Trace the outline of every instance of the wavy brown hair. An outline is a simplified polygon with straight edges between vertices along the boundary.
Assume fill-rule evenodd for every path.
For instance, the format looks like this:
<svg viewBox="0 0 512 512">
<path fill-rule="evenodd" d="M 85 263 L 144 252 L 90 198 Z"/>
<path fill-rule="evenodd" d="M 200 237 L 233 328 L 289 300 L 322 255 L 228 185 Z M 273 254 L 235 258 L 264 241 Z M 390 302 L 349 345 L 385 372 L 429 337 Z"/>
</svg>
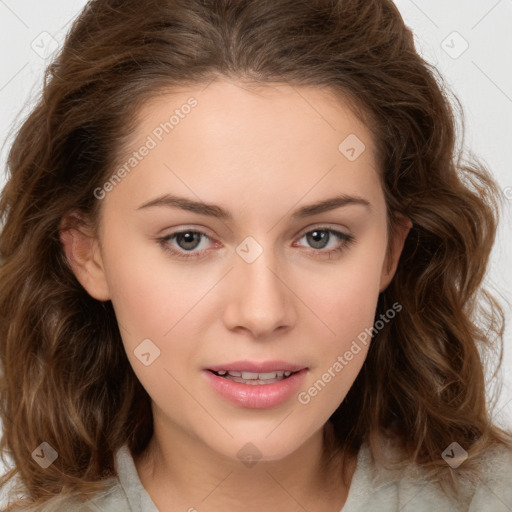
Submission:
<svg viewBox="0 0 512 512">
<path fill-rule="evenodd" d="M 8 180 L 0 200 L 0 215 L 4 225 L 0 237 L 0 412 L 3 419 L 2 452 L 12 458 L 15 466 L 2 478 L 2 483 L 18 480 L 27 497 L 9 506 L 8 511 L 24 506 L 46 511 L 71 494 L 82 500 L 107 487 L 115 473 L 113 462 L 116 450 L 126 442 L 135 455 L 143 451 L 152 435 L 150 398 L 137 379 L 127 359 L 111 303 L 94 300 L 78 282 L 69 266 L 59 239 L 61 220 L 75 210 L 95 224 L 101 204 L 93 192 L 112 175 L 144 104 L 176 86 L 205 84 L 219 77 L 260 84 L 283 83 L 326 88 L 347 101 L 374 134 L 391 230 L 400 213 L 414 222 L 394 280 L 378 299 L 377 318 L 398 301 L 404 309 L 374 337 L 365 363 L 348 395 L 330 419 L 338 449 L 355 454 L 366 439 L 377 457 L 382 434 L 399 441 L 406 459 L 442 474 L 452 472 L 440 455 L 455 440 L 471 455 L 463 467 L 473 469 L 480 455 L 494 445 L 511 445 L 510 435 L 493 424 L 486 396 L 484 353 L 492 355 L 498 368 L 502 357 L 503 314 L 497 302 L 482 286 L 497 227 L 500 193 L 485 166 L 474 159 L 464 162 L 456 141 L 458 99 L 452 104 L 441 76 L 415 50 L 413 36 L 391 0 L 92 0 L 75 21 L 58 56 L 47 69 L 41 97 L 17 133 L 8 157 Z M 43 472 L 30 454 L 44 441 L 57 449 L 58 459 Z"/>
</svg>

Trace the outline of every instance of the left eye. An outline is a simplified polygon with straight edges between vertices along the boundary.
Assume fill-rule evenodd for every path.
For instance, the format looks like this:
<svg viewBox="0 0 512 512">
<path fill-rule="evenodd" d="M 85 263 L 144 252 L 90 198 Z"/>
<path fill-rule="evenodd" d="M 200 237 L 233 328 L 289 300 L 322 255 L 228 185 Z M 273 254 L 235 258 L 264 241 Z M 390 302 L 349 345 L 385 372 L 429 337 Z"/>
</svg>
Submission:
<svg viewBox="0 0 512 512">
<path fill-rule="evenodd" d="M 205 233 L 193 230 L 186 230 L 184 231 L 179 231 L 158 239 L 158 241 L 163 249 L 178 257 L 185 258 L 196 258 L 201 257 L 208 249 L 196 250 L 200 244 L 202 238 L 211 239 Z M 354 241 L 354 236 L 325 227 L 311 230 L 303 234 L 299 240 L 306 238 L 308 244 L 312 244 L 312 253 L 323 256 L 328 255 L 329 257 L 333 254 L 341 251 L 347 246 Z M 325 250 L 328 244 L 331 240 L 332 235 L 341 241 L 329 250 Z M 170 244 L 175 241 L 178 246 L 178 248 Z"/>
<path fill-rule="evenodd" d="M 331 235 L 349 242 L 350 236 L 340 232 L 330 229 L 326 228 L 320 229 L 320 228 L 308 232 L 304 234 L 301 238 L 306 238 L 308 242 L 313 244 L 313 249 L 318 250 L 324 249 L 329 241 L 331 240 Z"/>
</svg>

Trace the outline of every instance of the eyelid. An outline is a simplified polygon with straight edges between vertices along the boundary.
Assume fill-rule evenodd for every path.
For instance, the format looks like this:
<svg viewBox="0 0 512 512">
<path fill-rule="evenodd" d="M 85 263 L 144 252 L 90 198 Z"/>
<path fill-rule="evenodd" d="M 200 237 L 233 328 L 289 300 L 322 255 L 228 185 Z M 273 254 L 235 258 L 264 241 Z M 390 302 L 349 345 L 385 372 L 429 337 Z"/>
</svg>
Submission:
<svg viewBox="0 0 512 512">
<path fill-rule="evenodd" d="M 177 226 L 166 227 L 159 232 L 158 236 L 164 237 L 183 232 L 193 231 L 194 232 L 199 232 L 206 235 L 210 238 L 216 238 L 211 235 L 212 231 L 208 228 L 204 226 L 181 224 Z M 169 234 L 162 234 L 167 232 Z"/>
</svg>

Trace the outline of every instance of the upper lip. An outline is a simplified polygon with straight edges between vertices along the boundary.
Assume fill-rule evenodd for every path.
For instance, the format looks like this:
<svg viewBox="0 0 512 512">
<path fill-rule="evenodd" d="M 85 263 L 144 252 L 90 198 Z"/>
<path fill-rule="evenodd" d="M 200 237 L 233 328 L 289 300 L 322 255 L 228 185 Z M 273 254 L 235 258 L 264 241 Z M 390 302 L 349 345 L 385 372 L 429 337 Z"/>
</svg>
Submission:
<svg viewBox="0 0 512 512">
<path fill-rule="evenodd" d="M 206 369 L 216 372 L 224 370 L 227 371 L 233 371 L 259 373 L 266 373 L 276 371 L 284 371 L 297 372 L 307 367 L 282 361 L 265 361 L 261 362 L 251 361 L 234 361 L 236 362 L 222 364 L 209 367 Z"/>
</svg>

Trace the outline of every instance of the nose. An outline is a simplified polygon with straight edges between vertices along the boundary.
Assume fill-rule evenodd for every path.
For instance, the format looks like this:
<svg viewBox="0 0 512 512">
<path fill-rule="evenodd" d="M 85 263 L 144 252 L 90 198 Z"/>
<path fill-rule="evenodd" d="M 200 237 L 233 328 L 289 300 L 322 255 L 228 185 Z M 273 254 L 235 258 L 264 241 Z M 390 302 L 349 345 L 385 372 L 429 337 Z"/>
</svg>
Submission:
<svg viewBox="0 0 512 512">
<path fill-rule="evenodd" d="M 231 330 L 248 330 L 255 339 L 269 339 L 276 330 L 283 331 L 292 327 L 297 318 L 296 303 L 291 284 L 287 282 L 287 274 L 282 271 L 282 264 L 279 268 L 272 250 L 264 250 L 256 260 L 250 263 L 236 255 L 234 267 L 225 286 L 225 304 L 223 318 L 226 327 Z"/>
</svg>

